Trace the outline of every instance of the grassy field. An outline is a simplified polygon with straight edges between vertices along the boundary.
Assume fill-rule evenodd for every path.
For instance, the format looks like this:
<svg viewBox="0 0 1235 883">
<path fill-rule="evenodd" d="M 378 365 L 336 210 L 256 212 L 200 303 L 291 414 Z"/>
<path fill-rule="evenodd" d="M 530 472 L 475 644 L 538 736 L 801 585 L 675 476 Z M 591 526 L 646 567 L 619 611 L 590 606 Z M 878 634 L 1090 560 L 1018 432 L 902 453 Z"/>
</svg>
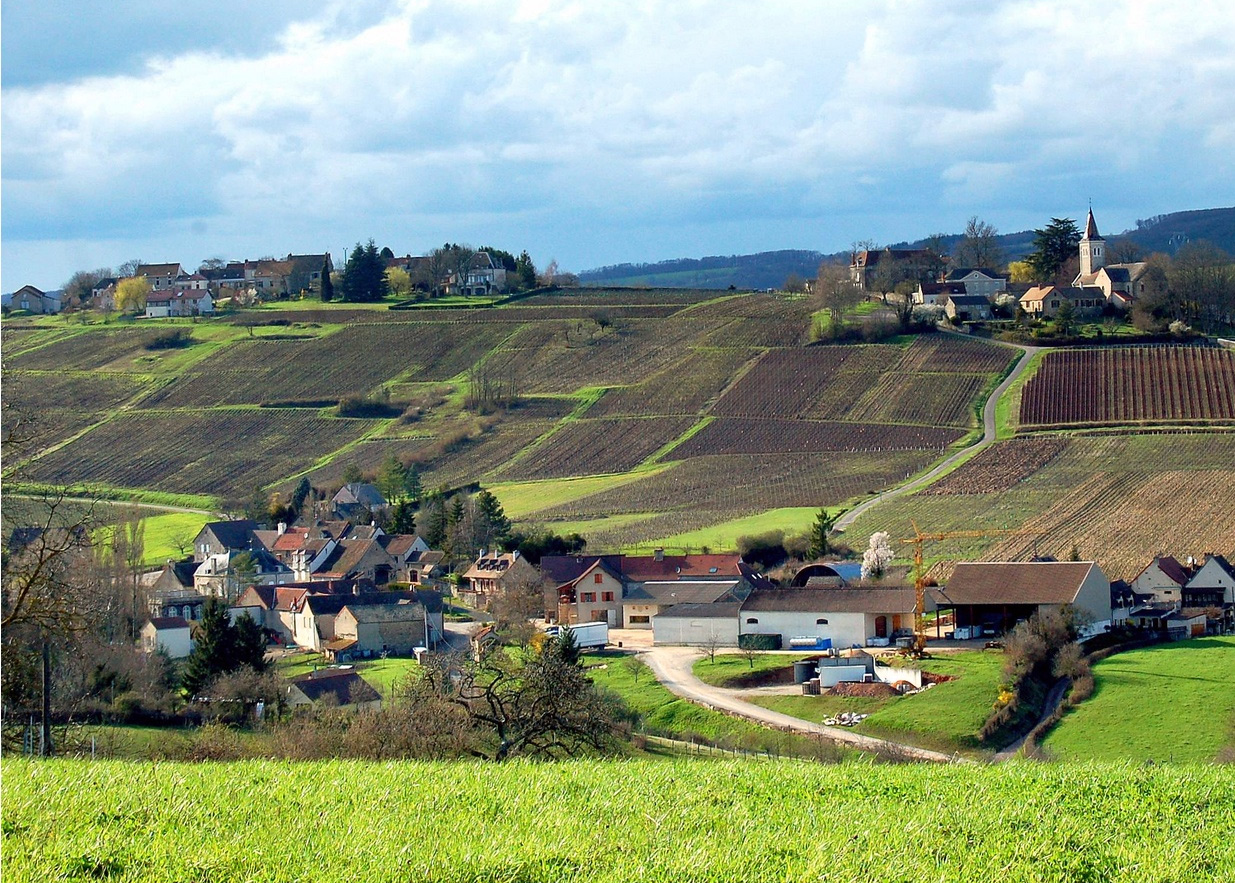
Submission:
<svg viewBox="0 0 1235 883">
<path fill-rule="evenodd" d="M 1048 754 L 1066 760 L 1098 760 L 1125 759 L 1175 763 L 1213 760 L 1221 751 L 1235 752 L 1235 637 L 1213 637 L 1157 646 L 1115 655 L 1094 665 L 1096 687 L 1093 696 L 1068 713 L 1042 743 Z"/>
<path fill-rule="evenodd" d="M 159 513 L 145 516 L 142 521 L 144 555 L 143 562 L 149 565 L 163 565 L 167 560 L 183 558 L 181 548 L 187 554 L 192 552 L 192 541 L 209 519 L 203 515 L 188 513 Z M 114 528 L 104 527 L 96 531 L 93 538 L 95 543 L 106 543 Z"/>
<path fill-rule="evenodd" d="M 801 762 L 684 761 L 574 762 L 556 764 L 402 763 L 335 762 L 296 764 L 254 761 L 231 765 L 3 761 L 3 874 L 9 883 L 58 879 L 262 881 L 322 880 L 545 881 L 909 880 L 974 881 L 996 874 L 1001 881 L 1164 881 L 1235 880 L 1235 780 L 1223 769 L 1097 765 L 984 767 L 824 766 Z"/>
<path fill-rule="evenodd" d="M 808 657 L 804 654 L 760 653 L 748 660 L 743 655 L 731 653 L 718 653 L 713 661 L 705 657 L 697 661 L 692 668 L 695 676 L 705 683 L 723 687 L 739 685 L 741 680 L 749 674 L 792 668 L 794 662 Z"/>
<path fill-rule="evenodd" d="M 990 712 L 998 691 L 1003 657 L 1001 653 L 977 651 L 937 656 L 918 664 L 926 671 L 956 678 L 914 695 L 881 699 L 820 696 L 756 696 L 751 700 L 762 706 L 814 722 L 843 711 L 869 713 L 870 717 L 855 728 L 856 732 L 948 752 L 990 751 L 978 742 L 977 734 Z"/>
</svg>

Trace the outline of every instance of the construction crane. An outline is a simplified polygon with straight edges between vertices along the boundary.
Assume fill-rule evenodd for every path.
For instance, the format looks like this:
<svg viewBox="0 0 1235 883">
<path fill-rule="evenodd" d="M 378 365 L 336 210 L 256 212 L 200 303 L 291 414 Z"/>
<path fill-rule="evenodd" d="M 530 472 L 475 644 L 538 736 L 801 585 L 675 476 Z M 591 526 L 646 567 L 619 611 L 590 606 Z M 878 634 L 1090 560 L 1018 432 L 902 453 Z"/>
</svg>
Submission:
<svg viewBox="0 0 1235 883">
<path fill-rule="evenodd" d="M 912 655 L 919 658 L 926 654 L 926 639 L 924 618 L 925 606 L 925 583 L 923 546 L 926 540 L 942 540 L 958 538 L 980 538 L 1000 536 L 1039 535 L 1035 532 L 1028 532 L 1016 529 L 996 529 L 953 531 L 930 533 L 922 532 L 915 521 L 911 521 L 915 536 L 901 539 L 898 542 L 912 544 L 914 549 L 915 599 L 914 622 L 914 643 L 912 647 Z"/>
</svg>

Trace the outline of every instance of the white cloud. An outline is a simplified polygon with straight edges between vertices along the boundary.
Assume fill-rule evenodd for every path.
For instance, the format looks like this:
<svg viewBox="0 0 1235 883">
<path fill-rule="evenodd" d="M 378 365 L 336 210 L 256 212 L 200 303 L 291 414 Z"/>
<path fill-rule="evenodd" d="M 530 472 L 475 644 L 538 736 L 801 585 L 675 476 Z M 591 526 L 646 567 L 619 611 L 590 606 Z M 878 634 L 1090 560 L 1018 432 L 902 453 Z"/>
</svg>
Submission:
<svg viewBox="0 0 1235 883">
<path fill-rule="evenodd" d="M 870 215 L 840 241 L 871 234 L 887 218 L 922 220 L 895 239 L 953 227 L 974 211 L 1078 211 L 1078 180 L 1093 193 L 1133 189 L 1154 201 L 1138 214 L 1199 206 L 1235 183 L 1228 158 L 1235 146 L 1235 14 L 1226 3 L 1114 2 L 1099 8 L 1042 0 L 1001 3 L 764 3 L 698 2 L 606 6 L 560 0 L 334 3 L 312 17 L 288 23 L 264 52 L 168 52 L 134 75 L 93 77 L 3 90 L 5 286 L 28 268 L 22 241 L 93 240 L 184 243 L 178 223 L 196 220 L 257 252 L 284 250 L 279 234 L 315 235 L 325 242 L 387 235 L 398 250 L 414 250 L 449 239 L 485 240 L 555 255 L 572 266 L 672 255 L 720 223 L 730 238 L 746 212 L 751 249 L 778 247 L 784 227 L 757 223 L 797 211 L 804 226 L 831 215 Z M 659 224 L 668 217 L 696 227 L 669 233 L 659 254 L 627 253 L 613 225 Z"/>
</svg>

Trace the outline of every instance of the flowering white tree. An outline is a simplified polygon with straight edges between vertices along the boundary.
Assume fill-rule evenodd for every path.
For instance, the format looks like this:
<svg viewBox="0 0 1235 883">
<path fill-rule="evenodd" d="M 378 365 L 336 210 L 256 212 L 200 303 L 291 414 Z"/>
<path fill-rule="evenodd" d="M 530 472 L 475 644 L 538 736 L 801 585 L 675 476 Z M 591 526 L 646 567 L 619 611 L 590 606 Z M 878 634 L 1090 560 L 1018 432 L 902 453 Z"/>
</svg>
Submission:
<svg viewBox="0 0 1235 883">
<path fill-rule="evenodd" d="M 863 579 L 882 576 L 886 568 L 895 556 L 890 544 L 890 534 L 884 530 L 871 535 L 868 549 L 864 552 L 861 573 Z"/>
</svg>

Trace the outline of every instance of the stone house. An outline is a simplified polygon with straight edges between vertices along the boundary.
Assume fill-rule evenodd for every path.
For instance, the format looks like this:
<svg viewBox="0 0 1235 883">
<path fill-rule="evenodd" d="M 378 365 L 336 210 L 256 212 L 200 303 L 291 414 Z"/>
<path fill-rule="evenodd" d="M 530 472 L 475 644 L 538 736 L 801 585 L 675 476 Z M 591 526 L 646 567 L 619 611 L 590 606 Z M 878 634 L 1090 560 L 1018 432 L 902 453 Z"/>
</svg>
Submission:
<svg viewBox="0 0 1235 883">
<path fill-rule="evenodd" d="M 182 617 L 173 617 L 153 617 L 141 628 L 141 641 L 143 652 L 149 654 L 161 650 L 174 660 L 190 656 L 193 648 L 190 623 Z"/>
</svg>

